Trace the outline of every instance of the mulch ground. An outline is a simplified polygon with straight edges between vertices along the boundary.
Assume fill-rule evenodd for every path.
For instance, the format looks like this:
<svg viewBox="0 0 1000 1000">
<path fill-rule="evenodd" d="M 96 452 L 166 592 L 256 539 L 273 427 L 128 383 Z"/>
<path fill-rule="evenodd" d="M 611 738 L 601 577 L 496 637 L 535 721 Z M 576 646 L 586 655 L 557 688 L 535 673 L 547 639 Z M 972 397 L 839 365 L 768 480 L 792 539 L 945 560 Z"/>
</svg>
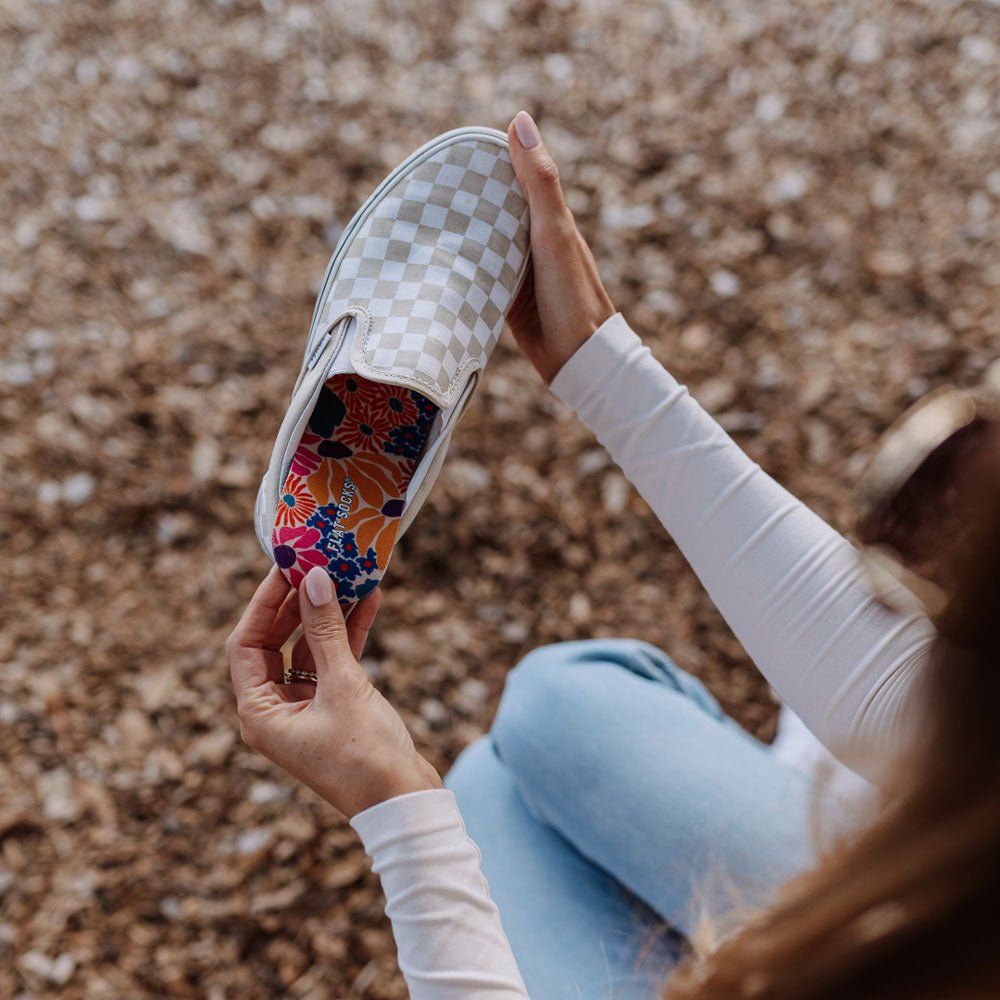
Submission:
<svg viewBox="0 0 1000 1000">
<path fill-rule="evenodd" d="M 1000 10 L 994 2 L 676 0 L 290 3 L 280 0 L 79 0 L 71 5 L 8 0 L 0 7 L 0 663 L 0 995 L 23 998 L 395 998 L 405 996 L 379 888 L 355 836 L 335 812 L 240 743 L 222 644 L 267 564 L 250 526 L 254 495 L 294 380 L 318 282 L 342 227 L 385 172 L 432 135 L 467 122 L 503 127 L 520 106 L 536 114 L 611 295 L 659 357 L 767 470 L 843 531 L 854 523 L 854 484 L 876 437 L 908 403 L 941 382 L 973 383 L 996 352 L 1000 330 L 1000 263 L 995 242 L 1000 194 Z M 440 769 L 489 724 L 508 669 L 536 644 L 595 635 L 630 635 L 657 643 L 706 681 L 728 710 L 761 739 L 773 736 L 775 700 L 664 531 L 603 451 L 504 339 L 429 503 L 396 554 L 365 664 Z"/>
</svg>

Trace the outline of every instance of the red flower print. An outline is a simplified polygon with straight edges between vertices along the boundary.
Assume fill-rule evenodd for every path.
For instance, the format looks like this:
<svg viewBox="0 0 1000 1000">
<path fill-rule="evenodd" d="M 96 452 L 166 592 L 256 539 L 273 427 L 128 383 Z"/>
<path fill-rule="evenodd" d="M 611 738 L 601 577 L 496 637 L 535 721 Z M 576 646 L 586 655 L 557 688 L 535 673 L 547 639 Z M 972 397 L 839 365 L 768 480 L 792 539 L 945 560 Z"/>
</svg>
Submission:
<svg viewBox="0 0 1000 1000">
<path fill-rule="evenodd" d="M 327 560 L 323 553 L 314 548 L 321 538 L 320 532 L 314 528 L 304 525 L 276 527 L 272 535 L 273 551 L 275 562 L 292 584 L 297 587 L 308 571 L 315 566 L 326 566 Z"/>
<path fill-rule="evenodd" d="M 291 472 L 299 477 L 306 477 L 318 469 L 322 460 L 321 456 L 317 453 L 316 449 L 323 439 L 319 436 L 306 431 L 300 440 L 292 459 Z"/>
<path fill-rule="evenodd" d="M 401 387 L 383 386 L 386 391 L 384 397 L 384 405 L 388 408 L 394 427 L 412 424 L 416 421 L 417 408 L 409 391 Z"/>
<path fill-rule="evenodd" d="M 303 524 L 316 512 L 317 504 L 315 499 L 309 490 L 304 480 L 293 474 L 289 476 L 279 498 L 276 521 L 279 526 L 290 526 Z"/>
<path fill-rule="evenodd" d="M 288 546 L 299 551 L 311 549 L 321 540 L 319 531 L 311 527 L 303 525 L 301 526 L 277 527 L 274 532 L 274 541 L 276 545 Z"/>
<path fill-rule="evenodd" d="M 345 404 L 349 411 L 360 404 L 364 406 L 378 406 L 385 395 L 385 386 L 381 383 L 374 382 L 349 373 L 332 376 L 326 383 L 331 389 Z"/>
<path fill-rule="evenodd" d="M 388 410 L 384 405 L 379 407 L 355 405 L 348 412 L 338 430 L 337 439 L 355 451 L 369 451 L 381 453 L 385 442 L 394 426 L 392 411 Z"/>
</svg>

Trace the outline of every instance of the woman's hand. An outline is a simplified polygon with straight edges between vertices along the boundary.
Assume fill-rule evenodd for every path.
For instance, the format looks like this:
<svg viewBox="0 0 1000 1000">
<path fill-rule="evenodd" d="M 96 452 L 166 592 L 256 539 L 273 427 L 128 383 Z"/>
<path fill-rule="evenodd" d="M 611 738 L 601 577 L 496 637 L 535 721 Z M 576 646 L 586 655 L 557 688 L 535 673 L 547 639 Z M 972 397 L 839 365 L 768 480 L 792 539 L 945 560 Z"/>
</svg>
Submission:
<svg viewBox="0 0 1000 1000">
<path fill-rule="evenodd" d="M 401 717 L 372 685 L 358 660 L 382 597 L 377 589 L 354 608 L 346 624 L 329 578 L 323 568 L 312 568 L 297 593 L 274 567 L 257 590 L 227 644 L 243 740 L 314 790 L 348 817 L 389 798 L 414 791 L 443 787 L 435 769 L 417 752 Z M 281 648 L 301 621 L 304 633 L 292 651 L 295 667 L 316 671 L 317 684 L 284 684 Z"/>
<path fill-rule="evenodd" d="M 546 382 L 550 383 L 562 366 L 585 340 L 616 311 L 599 278 L 592 253 L 580 234 L 563 197 L 556 166 L 541 141 L 537 127 L 527 112 L 520 111 L 508 127 L 510 154 L 515 173 L 529 203 L 531 248 L 533 265 L 518 296 L 507 317 L 516 341 Z"/>
</svg>

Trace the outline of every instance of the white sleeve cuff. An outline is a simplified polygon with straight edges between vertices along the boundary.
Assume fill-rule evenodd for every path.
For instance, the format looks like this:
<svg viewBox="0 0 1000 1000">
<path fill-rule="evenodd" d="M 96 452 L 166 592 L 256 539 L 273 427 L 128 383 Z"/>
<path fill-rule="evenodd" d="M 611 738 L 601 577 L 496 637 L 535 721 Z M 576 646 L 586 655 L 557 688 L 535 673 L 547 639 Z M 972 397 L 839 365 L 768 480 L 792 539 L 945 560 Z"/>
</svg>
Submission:
<svg viewBox="0 0 1000 1000">
<path fill-rule="evenodd" d="M 576 403 L 581 396 L 593 391 L 596 385 L 600 384 L 602 374 L 623 364 L 627 356 L 636 348 L 642 348 L 642 342 L 619 312 L 608 319 L 583 343 L 557 373 L 550 386 L 554 394 L 561 400 L 576 409 Z"/>
<path fill-rule="evenodd" d="M 373 869 L 381 878 L 398 951 L 399 964 L 413 1000 L 527 1000 L 527 993 L 480 867 L 481 853 L 467 834 L 453 791 L 435 788 L 392 798 L 359 813 L 350 821 L 373 860 Z"/>
<path fill-rule="evenodd" d="M 368 854 L 373 856 L 398 837 L 410 837 L 425 833 L 439 832 L 459 825 L 464 833 L 464 825 L 453 792 L 446 789 L 427 789 L 397 796 L 376 804 L 357 814 L 350 820 L 350 824 L 359 835 Z"/>
</svg>

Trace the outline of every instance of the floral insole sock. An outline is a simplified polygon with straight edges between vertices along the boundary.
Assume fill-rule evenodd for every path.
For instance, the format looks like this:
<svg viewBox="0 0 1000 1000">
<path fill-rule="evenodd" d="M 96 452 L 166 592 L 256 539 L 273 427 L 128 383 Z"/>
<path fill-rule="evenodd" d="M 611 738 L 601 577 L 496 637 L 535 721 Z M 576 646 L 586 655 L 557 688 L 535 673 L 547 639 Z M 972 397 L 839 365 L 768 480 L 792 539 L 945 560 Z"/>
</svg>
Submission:
<svg viewBox="0 0 1000 1000">
<path fill-rule="evenodd" d="M 351 374 L 336 374 L 327 380 L 296 450 L 279 500 L 272 540 L 275 561 L 291 584 L 297 587 L 311 567 L 324 566 L 334 583 L 341 607 L 345 610 L 374 589 L 383 575 L 395 542 L 408 486 L 438 407 L 419 393 L 406 388 L 374 382 Z"/>
</svg>

